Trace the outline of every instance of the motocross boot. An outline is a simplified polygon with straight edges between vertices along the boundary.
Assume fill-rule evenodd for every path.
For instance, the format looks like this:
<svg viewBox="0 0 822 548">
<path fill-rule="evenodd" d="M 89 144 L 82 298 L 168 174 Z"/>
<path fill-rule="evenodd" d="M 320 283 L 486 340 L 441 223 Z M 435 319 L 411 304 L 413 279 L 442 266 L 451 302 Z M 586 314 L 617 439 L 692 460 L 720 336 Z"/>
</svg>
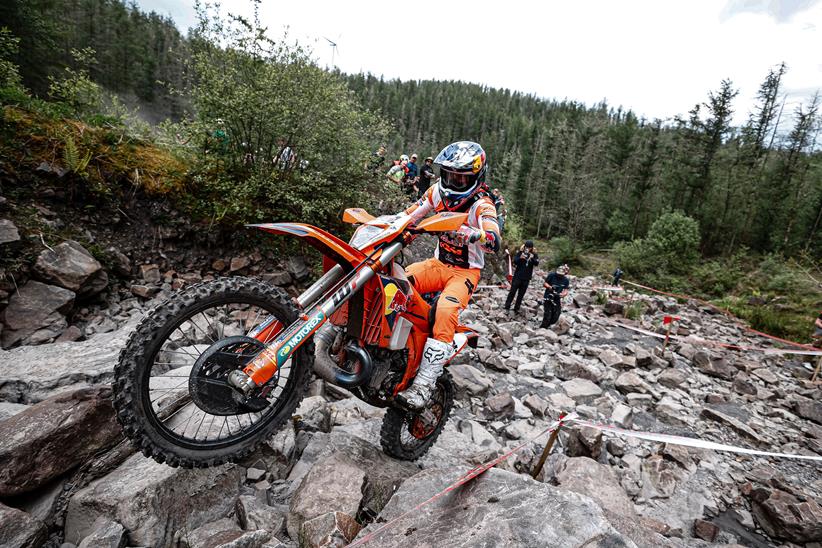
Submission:
<svg viewBox="0 0 822 548">
<path fill-rule="evenodd" d="M 397 395 L 398 399 L 408 407 L 415 409 L 422 409 L 428 403 L 437 379 L 443 372 L 443 367 L 451 358 L 455 352 L 453 344 L 443 342 L 429 337 L 424 348 L 421 362 L 416 376 L 411 386 Z"/>
</svg>

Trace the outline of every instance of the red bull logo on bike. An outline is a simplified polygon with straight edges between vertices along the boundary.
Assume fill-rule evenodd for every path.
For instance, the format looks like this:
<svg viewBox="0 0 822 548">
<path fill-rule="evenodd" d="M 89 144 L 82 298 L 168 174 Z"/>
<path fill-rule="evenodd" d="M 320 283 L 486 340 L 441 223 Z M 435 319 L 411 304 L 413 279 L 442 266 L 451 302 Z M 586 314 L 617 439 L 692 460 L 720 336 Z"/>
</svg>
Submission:
<svg viewBox="0 0 822 548">
<path fill-rule="evenodd" d="M 278 361 L 281 363 L 288 359 L 290 355 L 301 343 L 304 339 L 315 331 L 325 318 L 325 314 L 321 311 L 320 311 L 308 320 L 283 346 L 278 353 Z"/>
<path fill-rule="evenodd" d="M 389 283 L 384 286 L 385 302 L 385 315 L 387 316 L 395 312 L 403 312 L 407 310 L 408 296 L 393 283 Z"/>
</svg>

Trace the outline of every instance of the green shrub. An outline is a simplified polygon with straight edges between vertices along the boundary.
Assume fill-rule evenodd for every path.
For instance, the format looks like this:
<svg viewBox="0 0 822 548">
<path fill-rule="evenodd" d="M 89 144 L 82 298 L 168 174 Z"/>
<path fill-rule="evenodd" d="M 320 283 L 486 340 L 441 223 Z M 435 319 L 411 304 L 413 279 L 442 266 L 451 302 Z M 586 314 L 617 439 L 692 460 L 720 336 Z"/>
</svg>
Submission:
<svg viewBox="0 0 822 548">
<path fill-rule="evenodd" d="M 698 259 L 700 238 L 698 222 L 680 212 L 672 212 L 660 216 L 652 225 L 646 238 L 625 242 L 619 242 L 615 247 L 615 252 L 623 269 L 627 273 L 635 275 L 660 274 L 678 274 L 687 273 Z"/>
<path fill-rule="evenodd" d="M 624 313 L 624 317 L 633 320 L 639 320 L 643 314 L 645 310 L 645 305 L 643 301 L 634 301 L 625 307 Z"/>
<path fill-rule="evenodd" d="M 553 263 L 557 265 L 566 264 L 580 264 L 580 254 L 582 250 L 578 243 L 567 237 L 562 236 L 551 239 L 550 243 L 552 248 L 552 254 L 551 259 Z"/>
<path fill-rule="evenodd" d="M 633 227 L 629 217 L 624 211 L 616 210 L 610 217 L 607 224 L 609 239 L 612 242 L 627 240 L 632 237 Z"/>
<path fill-rule="evenodd" d="M 608 301 L 609 300 L 608 293 L 604 291 L 597 291 L 595 298 L 595 303 L 598 305 L 605 305 Z"/>
<path fill-rule="evenodd" d="M 89 73 L 90 67 L 96 63 L 94 50 L 90 48 L 85 48 L 81 50 L 72 49 L 71 54 L 78 68 L 64 67 L 62 77 L 58 78 L 49 75 L 49 96 L 65 108 L 65 115 L 83 119 L 98 115 L 102 108 L 104 95 L 100 86 L 91 79 Z"/>
</svg>

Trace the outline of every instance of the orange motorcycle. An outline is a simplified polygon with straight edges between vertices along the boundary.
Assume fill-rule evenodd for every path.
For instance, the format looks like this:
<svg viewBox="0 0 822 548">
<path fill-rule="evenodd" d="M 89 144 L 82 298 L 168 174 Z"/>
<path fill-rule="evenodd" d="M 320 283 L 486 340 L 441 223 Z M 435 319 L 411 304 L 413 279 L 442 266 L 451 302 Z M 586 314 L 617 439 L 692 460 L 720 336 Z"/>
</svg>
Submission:
<svg viewBox="0 0 822 548">
<path fill-rule="evenodd" d="M 348 244 L 328 232 L 306 224 L 281 223 L 250 225 L 271 233 L 298 236 L 322 253 L 325 274 L 297 298 L 291 299 L 283 289 L 245 277 L 222 278 L 186 288 L 152 310 L 139 325 L 121 353 L 115 371 L 113 403 L 124 432 L 144 454 L 172 466 L 204 467 L 245 458 L 286 423 L 300 404 L 314 373 L 328 382 L 344 388 L 371 405 L 387 408 L 381 430 L 382 450 L 399 459 L 414 460 L 426 453 L 442 431 L 453 405 L 454 385 L 448 370 L 440 377 L 429 403 L 423 410 L 405 409 L 395 396 L 411 384 L 419 366 L 422 350 L 432 328 L 434 312 L 428 301 L 414 290 L 397 260 L 403 250 L 418 234 L 456 231 L 466 220 L 467 214 L 443 212 L 415 224 L 406 215 L 374 217 L 361 209 L 347 209 L 342 220 L 358 226 Z M 461 325 L 455 336 L 456 355 L 467 345 L 476 347 L 477 333 Z"/>
</svg>

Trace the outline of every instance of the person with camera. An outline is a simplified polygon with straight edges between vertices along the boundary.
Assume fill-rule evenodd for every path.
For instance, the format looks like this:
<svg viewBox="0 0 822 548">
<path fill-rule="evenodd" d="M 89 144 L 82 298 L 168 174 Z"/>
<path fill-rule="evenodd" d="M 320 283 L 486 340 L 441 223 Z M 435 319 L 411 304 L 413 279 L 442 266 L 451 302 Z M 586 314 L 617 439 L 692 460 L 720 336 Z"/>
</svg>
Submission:
<svg viewBox="0 0 822 548">
<path fill-rule="evenodd" d="M 570 270 L 567 264 L 563 264 L 557 268 L 555 272 L 550 272 L 545 279 L 544 286 L 545 290 L 543 300 L 543 306 L 544 310 L 541 328 L 547 328 L 557 322 L 561 313 L 561 299 L 568 294 L 569 286 L 569 282 L 568 275 Z"/>
<path fill-rule="evenodd" d="M 514 302 L 514 313 L 518 312 L 527 289 L 533 274 L 533 267 L 539 264 L 539 260 L 538 255 L 535 251 L 533 241 L 527 240 L 516 253 L 513 262 L 515 269 L 511 282 L 511 287 L 507 296 L 505 304 L 505 310 L 509 312 L 512 302 Z"/>
</svg>

